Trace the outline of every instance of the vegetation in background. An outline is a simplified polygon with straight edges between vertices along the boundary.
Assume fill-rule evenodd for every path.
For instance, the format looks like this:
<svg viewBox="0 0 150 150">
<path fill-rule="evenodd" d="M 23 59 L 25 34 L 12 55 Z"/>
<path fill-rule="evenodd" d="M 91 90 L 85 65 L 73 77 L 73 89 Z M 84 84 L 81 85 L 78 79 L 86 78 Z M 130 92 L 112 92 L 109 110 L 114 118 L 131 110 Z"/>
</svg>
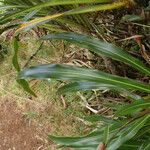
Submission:
<svg viewBox="0 0 150 150">
<path fill-rule="evenodd" d="M 88 122 L 94 130 L 88 135 L 81 137 L 61 137 L 49 135 L 49 138 L 58 143 L 62 147 L 70 147 L 74 149 L 96 150 L 135 149 L 135 150 L 142 149 L 146 150 L 150 149 L 150 137 L 149 124 L 150 116 L 149 112 L 150 104 L 149 96 L 150 90 L 149 81 L 150 71 L 149 66 L 150 62 L 148 51 L 150 49 L 149 38 L 149 7 L 149 1 L 118 0 L 114 1 L 110 0 L 71 0 L 64 0 L 63 2 L 59 0 L 45 1 L 15 1 L 4 0 L 3 5 L 0 9 L 2 13 L 0 22 L 3 26 L 1 32 L 12 29 L 14 30 L 13 37 L 13 45 L 14 51 L 13 64 L 18 72 L 17 82 L 29 93 L 36 96 L 36 90 L 31 90 L 28 83 L 25 79 L 29 77 L 31 78 L 51 80 L 53 79 L 58 80 L 61 86 L 58 92 L 63 95 L 67 92 L 83 91 L 80 96 L 84 101 L 84 106 L 95 114 L 84 118 L 84 122 Z M 44 42 L 53 42 L 54 39 L 66 41 L 72 44 L 76 44 L 87 52 L 87 48 L 92 53 L 95 63 L 88 65 L 82 60 L 82 64 L 77 66 L 62 62 L 53 62 L 46 64 L 30 67 L 24 66 L 18 61 L 20 45 L 19 44 L 22 35 L 29 30 L 38 34 L 41 45 L 37 52 L 42 49 Z M 98 112 L 102 109 L 98 107 L 100 99 L 103 98 L 112 98 L 112 102 L 102 103 L 107 113 L 103 112 Z M 89 98 L 86 94 L 85 90 L 91 90 L 94 94 Z M 97 63 L 104 63 L 105 68 L 96 67 Z M 120 102 L 113 101 L 116 97 L 120 98 Z M 94 100 L 98 100 L 95 110 Z M 104 18 L 99 23 L 100 15 Z M 32 60 L 34 55 L 30 55 L 29 60 Z M 105 16 L 110 16 L 110 18 L 104 17 Z M 101 15 L 99 11 L 103 11 Z M 121 25 L 121 29 L 117 24 Z M 86 55 L 86 60 L 89 59 Z M 131 49 L 133 45 L 134 50 Z M 92 97 L 95 93 L 94 99 Z M 90 55 L 90 61 L 92 57 Z"/>
</svg>

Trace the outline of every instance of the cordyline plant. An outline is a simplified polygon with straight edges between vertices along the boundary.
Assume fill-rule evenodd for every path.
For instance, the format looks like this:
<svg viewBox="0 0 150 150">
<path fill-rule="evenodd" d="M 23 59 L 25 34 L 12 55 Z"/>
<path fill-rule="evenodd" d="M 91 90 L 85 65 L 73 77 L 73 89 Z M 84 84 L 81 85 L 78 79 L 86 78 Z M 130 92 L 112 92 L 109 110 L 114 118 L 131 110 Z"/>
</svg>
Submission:
<svg viewBox="0 0 150 150">
<path fill-rule="evenodd" d="M 102 148 L 107 150 L 124 149 L 143 149 L 148 150 L 150 147 L 149 140 L 149 120 L 150 114 L 147 113 L 150 111 L 147 111 L 141 115 L 140 111 L 144 109 L 148 110 L 150 107 L 150 100 L 145 100 L 142 98 L 134 99 L 133 103 L 126 105 L 118 107 L 115 116 L 119 119 L 106 119 L 99 117 L 97 121 L 103 122 L 103 126 L 90 134 L 84 137 L 65 137 L 67 138 L 61 137 L 48 136 L 62 146 L 69 147 L 76 149 L 95 150 L 99 147 L 104 147 Z M 44 65 L 35 66 L 28 68 L 24 69 L 23 71 L 19 72 L 18 79 L 24 79 L 29 77 L 39 79 L 51 79 L 71 81 L 72 82 L 62 87 L 59 91 L 63 93 L 71 91 L 87 90 L 94 89 L 105 89 L 105 88 L 117 90 L 121 92 L 125 90 L 142 91 L 150 94 L 150 85 L 134 80 L 127 78 L 109 74 L 99 70 L 84 68 L 62 64 L 46 64 Z M 41 40 L 62 39 L 77 44 L 82 47 L 88 49 L 96 54 L 106 56 L 111 58 L 125 63 L 140 71 L 140 72 L 149 76 L 150 75 L 150 71 L 149 67 L 145 66 L 141 61 L 133 57 L 118 47 L 108 43 L 102 41 L 93 37 L 75 33 L 69 33 L 57 33 L 44 36 Z M 135 115 L 131 116 L 133 112 Z M 94 117 L 97 118 L 97 116 Z"/>
<path fill-rule="evenodd" d="M 114 89 L 120 92 L 125 91 L 130 94 L 134 93 L 136 90 L 150 94 L 150 85 L 136 80 L 109 74 L 99 70 L 84 68 L 62 64 L 47 64 L 30 67 L 22 70 L 18 62 L 19 40 L 19 34 L 26 32 L 35 27 L 44 28 L 51 31 L 58 31 L 62 33 L 49 34 L 41 38 L 41 40 L 46 40 L 57 39 L 64 40 L 79 45 L 80 47 L 88 49 L 92 52 L 101 56 L 105 56 L 118 61 L 122 62 L 131 66 L 147 76 L 150 76 L 150 68 L 120 48 L 112 44 L 103 41 L 94 37 L 71 32 L 61 32 L 64 31 L 68 31 L 70 26 L 83 27 L 90 30 L 92 26 L 89 22 L 88 19 L 81 15 L 80 14 L 104 10 L 109 10 L 129 7 L 130 6 L 135 5 L 136 2 L 132 0 L 77 0 L 50 0 L 52 1 L 44 0 L 13 0 L 4 0 L 0 10 L 2 13 L 0 23 L 4 26 L 1 30 L 1 33 L 6 30 L 15 27 L 16 31 L 13 38 L 14 55 L 13 60 L 13 64 L 18 72 L 18 81 L 26 91 L 35 96 L 35 93 L 30 88 L 25 79 L 27 78 L 46 79 L 51 79 L 71 81 L 71 82 L 58 90 L 62 93 L 72 91 L 98 89 L 102 90 L 107 88 L 110 89 Z M 150 150 L 150 132 L 149 128 L 150 122 L 150 116 L 149 112 L 150 104 L 150 100 L 139 97 L 132 96 L 132 103 L 117 107 L 113 118 L 109 118 L 101 116 L 94 116 L 94 121 L 104 123 L 101 127 L 97 127 L 93 132 L 83 137 L 58 137 L 49 135 L 49 138 L 57 142 L 62 147 L 69 147 L 80 150 L 124 150 L 132 149 L 133 150 Z M 66 25 L 63 25 L 65 21 Z M 93 121 L 91 118 L 90 121 Z"/>
</svg>

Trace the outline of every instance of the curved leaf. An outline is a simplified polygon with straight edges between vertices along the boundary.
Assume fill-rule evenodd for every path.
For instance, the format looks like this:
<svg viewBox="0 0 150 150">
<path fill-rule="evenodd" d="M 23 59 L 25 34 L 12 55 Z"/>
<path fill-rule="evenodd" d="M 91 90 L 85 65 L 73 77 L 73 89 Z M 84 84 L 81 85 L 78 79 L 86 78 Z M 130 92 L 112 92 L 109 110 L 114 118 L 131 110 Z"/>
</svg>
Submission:
<svg viewBox="0 0 150 150">
<path fill-rule="evenodd" d="M 113 139 L 107 146 L 106 150 L 113 150 L 111 149 L 115 150 L 119 148 L 122 144 L 128 141 L 133 138 L 144 125 L 148 119 L 149 119 L 150 115 L 146 115 L 146 116 L 140 118 L 135 120 L 135 121 L 129 124 L 126 128 L 119 132 L 118 133 L 116 136 L 117 137 Z"/>
<path fill-rule="evenodd" d="M 16 34 L 21 32 L 25 32 L 38 25 L 44 24 L 45 23 L 53 19 L 53 20 L 62 16 L 72 15 L 76 14 L 80 14 L 85 13 L 97 11 L 109 10 L 116 9 L 121 7 L 126 6 L 127 2 L 123 1 L 118 1 L 120 2 L 115 2 L 110 4 L 96 5 L 80 7 L 67 11 L 60 13 L 46 16 L 37 18 L 34 19 L 21 25 L 21 26 L 16 32 Z M 72 1 L 71 1 L 72 3 L 74 2 Z"/>
<path fill-rule="evenodd" d="M 95 150 L 99 144 L 102 140 L 103 133 L 103 129 L 99 130 L 101 131 L 97 131 L 90 133 L 90 134 L 83 137 L 58 137 L 49 135 L 49 139 L 54 141 L 58 143 L 56 144 L 62 145 L 60 146 L 70 147 L 75 149 L 75 148 L 79 149 L 83 150 L 81 149 L 86 149 Z"/>
<path fill-rule="evenodd" d="M 116 150 L 138 150 L 138 147 L 139 149 L 141 145 L 142 144 L 137 141 L 131 140 L 125 143 L 120 147 Z"/>
<path fill-rule="evenodd" d="M 17 56 L 18 52 L 18 47 L 19 49 L 18 41 L 18 37 L 14 37 L 13 40 L 13 45 L 14 53 L 13 60 L 13 64 L 15 68 L 18 72 L 20 71 L 20 67 L 18 61 L 18 54 Z M 23 79 L 18 79 L 17 82 L 22 86 L 25 91 L 36 97 L 36 94 L 31 90 L 27 81 Z"/>
<path fill-rule="evenodd" d="M 125 105 L 118 108 L 115 114 L 118 116 L 123 116 L 129 114 L 130 114 L 137 111 L 142 108 L 150 108 L 150 101 L 146 100 L 139 100 L 137 101 L 136 101 L 131 104 Z"/>
<path fill-rule="evenodd" d="M 12 18 L 20 16 L 28 12 L 35 11 L 33 10 L 41 9 L 47 7 L 60 5 L 64 5 L 77 4 L 81 4 L 96 3 L 104 3 L 113 1 L 111 0 L 70 0 L 72 1 L 68 0 L 62 0 L 64 1 L 60 0 L 51 0 L 51 1 L 37 4 L 39 5 L 37 5 L 24 9 L 13 14 L 7 17 L 6 17 L 2 20 L 0 21 L 4 22 L 10 19 L 14 19 Z M 15 7 L 13 6 L 8 6 L 8 9 L 10 7 Z M 7 9 L 7 6 L 5 6 L 6 7 Z M 17 5 L 16 7 L 18 7 Z"/>
<path fill-rule="evenodd" d="M 150 150 L 150 139 L 148 140 L 144 143 L 143 144 L 138 150 Z"/>
<path fill-rule="evenodd" d="M 112 44 L 110 44 L 96 38 L 94 38 L 90 36 L 70 32 L 68 33 L 64 32 L 66 33 L 59 33 L 47 35 L 42 38 L 44 40 L 57 39 L 61 39 L 66 40 L 72 43 L 75 43 L 79 45 L 84 48 L 86 48 L 93 52 L 97 53 L 97 54 L 106 56 L 111 58 L 125 63 L 128 64 L 142 72 L 148 75 L 150 75 L 150 69 L 144 65 L 141 61 L 131 56 L 131 55 L 124 51 L 120 48 Z"/>
<path fill-rule="evenodd" d="M 8 5 L 4 6 L 0 6 L 0 11 L 3 11 L 8 9 L 17 8 L 24 8 L 26 6 L 22 6 L 14 5 L 15 6 L 11 5 Z"/>
<path fill-rule="evenodd" d="M 109 139 L 110 129 L 110 125 L 106 125 L 104 132 L 103 138 L 103 142 L 106 146 L 107 144 Z"/>
<path fill-rule="evenodd" d="M 109 89 L 116 90 L 124 90 L 119 87 L 109 84 L 102 83 L 86 82 L 74 82 L 76 83 L 71 83 L 64 86 L 60 88 L 59 87 L 59 92 L 62 93 L 71 92 L 83 90 L 94 90 L 92 89 L 105 90 Z"/>
<path fill-rule="evenodd" d="M 57 14 L 56 14 L 44 17 L 37 18 L 28 22 L 27 22 L 23 24 L 16 30 L 15 35 L 16 36 L 20 34 L 18 33 L 25 32 L 26 32 L 36 26 L 39 25 L 47 23 L 48 21 L 61 16 L 63 15 L 63 13 L 59 13 Z"/>
<path fill-rule="evenodd" d="M 92 12 L 96 11 L 111 10 L 120 8 L 127 5 L 128 2 L 126 1 L 127 2 L 123 1 L 117 1 L 119 2 L 115 2 L 110 4 L 96 5 L 92 6 L 80 7 L 76 9 L 71 10 L 67 12 L 65 12 L 65 15 L 70 15 L 79 14 Z"/>
<path fill-rule="evenodd" d="M 30 19 L 36 14 L 39 12 L 39 9 L 35 9 L 37 10 L 32 10 L 34 11 L 30 12 L 28 14 L 27 13 L 23 19 L 23 22 L 26 22 Z"/>
<path fill-rule="evenodd" d="M 150 86 L 146 84 L 133 80 L 130 79 L 117 76 L 102 72 L 102 71 L 95 70 L 84 68 L 76 67 L 68 65 L 51 64 L 47 64 L 45 65 L 41 65 L 28 68 L 25 69 L 19 73 L 18 78 L 22 78 L 21 79 L 29 77 L 41 79 L 53 78 L 59 80 L 64 80 L 82 82 L 92 82 L 110 84 L 112 85 L 121 87 L 126 89 L 130 89 L 144 91 L 148 93 L 150 93 Z"/>
<path fill-rule="evenodd" d="M 86 120 L 93 123 L 96 122 L 102 122 L 106 124 L 110 124 L 108 125 L 113 124 L 119 124 L 123 125 L 125 123 L 123 122 L 122 124 L 122 122 L 118 120 L 114 120 L 111 118 L 106 117 L 98 114 L 93 114 L 95 115 L 91 115 L 83 118 Z"/>
</svg>

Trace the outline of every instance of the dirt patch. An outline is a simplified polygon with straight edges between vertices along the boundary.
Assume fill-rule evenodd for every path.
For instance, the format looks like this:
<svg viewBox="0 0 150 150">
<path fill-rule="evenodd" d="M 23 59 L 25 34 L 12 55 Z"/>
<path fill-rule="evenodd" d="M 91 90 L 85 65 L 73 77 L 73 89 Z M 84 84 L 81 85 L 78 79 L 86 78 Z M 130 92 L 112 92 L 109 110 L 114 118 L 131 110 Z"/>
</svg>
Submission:
<svg viewBox="0 0 150 150">
<path fill-rule="evenodd" d="M 4 102 L 0 104 L 0 150 L 47 150 L 50 143 L 48 143 L 47 138 L 45 135 L 43 135 L 41 131 L 39 133 L 38 127 L 33 123 L 29 123 L 23 116 L 21 112 L 18 108 L 15 102 L 5 101 Z"/>
</svg>

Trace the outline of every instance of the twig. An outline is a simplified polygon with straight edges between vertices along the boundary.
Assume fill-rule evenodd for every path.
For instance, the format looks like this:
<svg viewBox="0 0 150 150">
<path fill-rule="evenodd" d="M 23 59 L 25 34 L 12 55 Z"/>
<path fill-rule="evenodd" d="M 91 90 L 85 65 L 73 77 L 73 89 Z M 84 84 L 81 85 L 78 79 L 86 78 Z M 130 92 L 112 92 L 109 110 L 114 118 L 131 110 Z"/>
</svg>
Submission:
<svg viewBox="0 0 150 150">
<path fill-rule="evenodd" d="M 145 49 L 145 47 L 142 43 L 141 41 L 141 37 L 137 37 L 139 38 L 135 38 L 136 41 L 140 48 L 141 54 L 142 56 L 146 61 L 150 66 L 150 58 L 147 53 Z"/>
<path fill-rule="evenodd" d="M 62 94 L 61 97 L 61 98 L 63 106 L 65 109 L 67 106 L 65 100 Z"/>
<path fill-rule="evenodd" d="M 140 38 L 144 36 L 142 35 L 136 35 L 129 37 L 119 40 L 116 40 L 119 42 L 129 40 L 137 38 Z"/>
<path fill-rule="evenodd" d="M 92 112 L 96 114 L 98 114 L 98 111 L 92 108 L 88 105 L 86 105 L 87 110 L 88 109 Z"/>
</svg>

